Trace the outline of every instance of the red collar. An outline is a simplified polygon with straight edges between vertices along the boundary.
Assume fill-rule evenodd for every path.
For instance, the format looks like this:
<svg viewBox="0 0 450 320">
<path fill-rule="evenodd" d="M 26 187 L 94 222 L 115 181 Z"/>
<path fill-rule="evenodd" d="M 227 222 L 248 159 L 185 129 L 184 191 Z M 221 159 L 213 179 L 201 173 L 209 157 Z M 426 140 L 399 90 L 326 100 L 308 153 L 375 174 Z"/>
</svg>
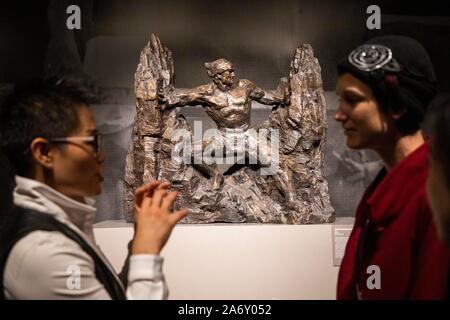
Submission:
<svg viewBox="0 0 450 320">
<path fill-rule="evenodd" d="M 367 203 L 371 209 L 371 219 L 375 224 L 382 225 L 389 220 L 395 217 L 395 215 L 401 213 L 401 208 L 405 208 L 412 197 L 419 194 L 420 192 L 424 192 L 425 186 L 424 179 L 425 181 L 428 171 L 428 146 L 425 142 L 388 172 L 384 172 L 384 177 L 377 177 L 375 185 L 371 186 L 374 191 L 368 197 Z"/>
</svg>

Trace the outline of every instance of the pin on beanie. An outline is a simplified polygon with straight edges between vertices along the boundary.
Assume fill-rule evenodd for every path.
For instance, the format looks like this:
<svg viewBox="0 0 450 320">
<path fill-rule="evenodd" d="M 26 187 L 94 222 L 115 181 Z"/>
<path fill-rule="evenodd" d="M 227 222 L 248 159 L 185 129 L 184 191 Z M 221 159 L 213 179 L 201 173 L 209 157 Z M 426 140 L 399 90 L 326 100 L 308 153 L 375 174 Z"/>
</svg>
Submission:
<svg viewBox="0 0 450 320">
<path fill-rule="evenodd" d="M 350 73 L 370 87 L 381 108 L 386 114 L 392 112 L 403 112 L 402 116 L 397 122 L 398 129 L 404 134 L 411 134 L 418 130 L 424 118 L 427 106 L 437 94 L 439 90 L 433 66 L 427 52 L 419 42 L 411 38 L 391 35 L 393 36 L 383 36 L 371 39 L 355 49 L 343 60 L 338 65 L 338 75 Z"/>
</svg>

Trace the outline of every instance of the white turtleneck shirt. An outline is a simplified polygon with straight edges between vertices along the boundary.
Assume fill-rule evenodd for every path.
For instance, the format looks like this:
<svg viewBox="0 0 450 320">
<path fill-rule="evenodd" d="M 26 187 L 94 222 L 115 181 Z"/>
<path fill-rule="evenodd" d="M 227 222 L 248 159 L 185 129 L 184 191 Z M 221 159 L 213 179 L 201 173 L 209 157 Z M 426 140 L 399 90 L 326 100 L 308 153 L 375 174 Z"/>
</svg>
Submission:
<svg viewBox="0 0 450 320">
<path fill-rule="evenodd" d="M 9 255 L 3 276 L 4 286 L 4 292 L 7 299 L 110 299 L 108 292 L 95 276 L 95 265 L 92 259 L 78 244 L 61 233 L 56 231 L 34 231 L 18 241 L 14 246 Z M 113 274 L 117 276 L 114 269 L 95 243 L 93 231 L 93 224 L 96 210 L 92 199 L 86 198 L 85 204 L 69 198 L 46 185 L 37 181 L 22 177 L 16 175 L 16 187 L 14 191 L 14 202 L 16 206 L 51 215 L 81 236 L 94 250 L 110 269 Z M 126 290 L 127 299 L 167 299 L 168 291 L 162 271 L 163 258 L 155 255 L 140 254 L 131 256 L 129 261 L 128 286 Z"/>
</svg>

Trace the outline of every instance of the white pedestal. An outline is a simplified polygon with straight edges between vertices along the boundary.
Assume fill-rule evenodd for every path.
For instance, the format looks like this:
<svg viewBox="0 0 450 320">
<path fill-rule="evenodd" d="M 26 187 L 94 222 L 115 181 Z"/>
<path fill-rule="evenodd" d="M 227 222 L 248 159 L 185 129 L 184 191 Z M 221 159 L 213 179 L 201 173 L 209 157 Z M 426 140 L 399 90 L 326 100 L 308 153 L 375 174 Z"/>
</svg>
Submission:
<svg viewBox="0 0 450 320">
<path fill-rule="evenodd" d="M 337 277 L 339 266 L 334 266 L 333 241 L 333 224 L 311 225 L 226 224 L 209 224 L 207 225 L 177 225 L 161 255 L 165 258 L 164 271 L 170 291 L 170 299 L 323 299 L 335 299 Z M 117 270 L 121 268 L 127 253 L 127 245 L 132 236 L 133 230 L 132 225 L 119 221 L 105 221 L 96 225 L 95 234 L 98 244 Z M 341 220 L 336 223 L 351 228 L 354 219 Z"/>
</svg>

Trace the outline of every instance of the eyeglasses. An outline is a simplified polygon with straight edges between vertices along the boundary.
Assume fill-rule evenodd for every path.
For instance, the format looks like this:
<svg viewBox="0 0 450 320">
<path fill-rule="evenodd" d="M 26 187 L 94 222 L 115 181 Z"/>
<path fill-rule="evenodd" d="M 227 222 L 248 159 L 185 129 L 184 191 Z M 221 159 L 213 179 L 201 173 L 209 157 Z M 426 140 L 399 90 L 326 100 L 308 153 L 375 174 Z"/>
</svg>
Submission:
<svg viewBox="0 0 450 320">
<path fill-rule="evenodd" d="M 400 65 L 393 56 L 391 49 L 385 46 L 372 44 L 367 44 L 360 46 L 351 52 L 348 57 L 349 62 L 354 66 L 360 70 L 368 72 L 374 71 L 379 69 L 391 72 L 399 72 L 401 69 Z"/>
<path fill-rule="evenodd" d="M 61 137 L 50 139 L 51 142 L 58 143 L 71 143 L 78 146 L 83 147 L 80 145 L 76 143 L 78 142 L 83 142 L 91 144 L 94 148 L 95 152 L 96 157 L 97 156 L 102 152 L 103 148 L 103 138 L 101 134 L 95 134 L 97 135 L 89 136 L 81 136 Z"/>
</svg>

